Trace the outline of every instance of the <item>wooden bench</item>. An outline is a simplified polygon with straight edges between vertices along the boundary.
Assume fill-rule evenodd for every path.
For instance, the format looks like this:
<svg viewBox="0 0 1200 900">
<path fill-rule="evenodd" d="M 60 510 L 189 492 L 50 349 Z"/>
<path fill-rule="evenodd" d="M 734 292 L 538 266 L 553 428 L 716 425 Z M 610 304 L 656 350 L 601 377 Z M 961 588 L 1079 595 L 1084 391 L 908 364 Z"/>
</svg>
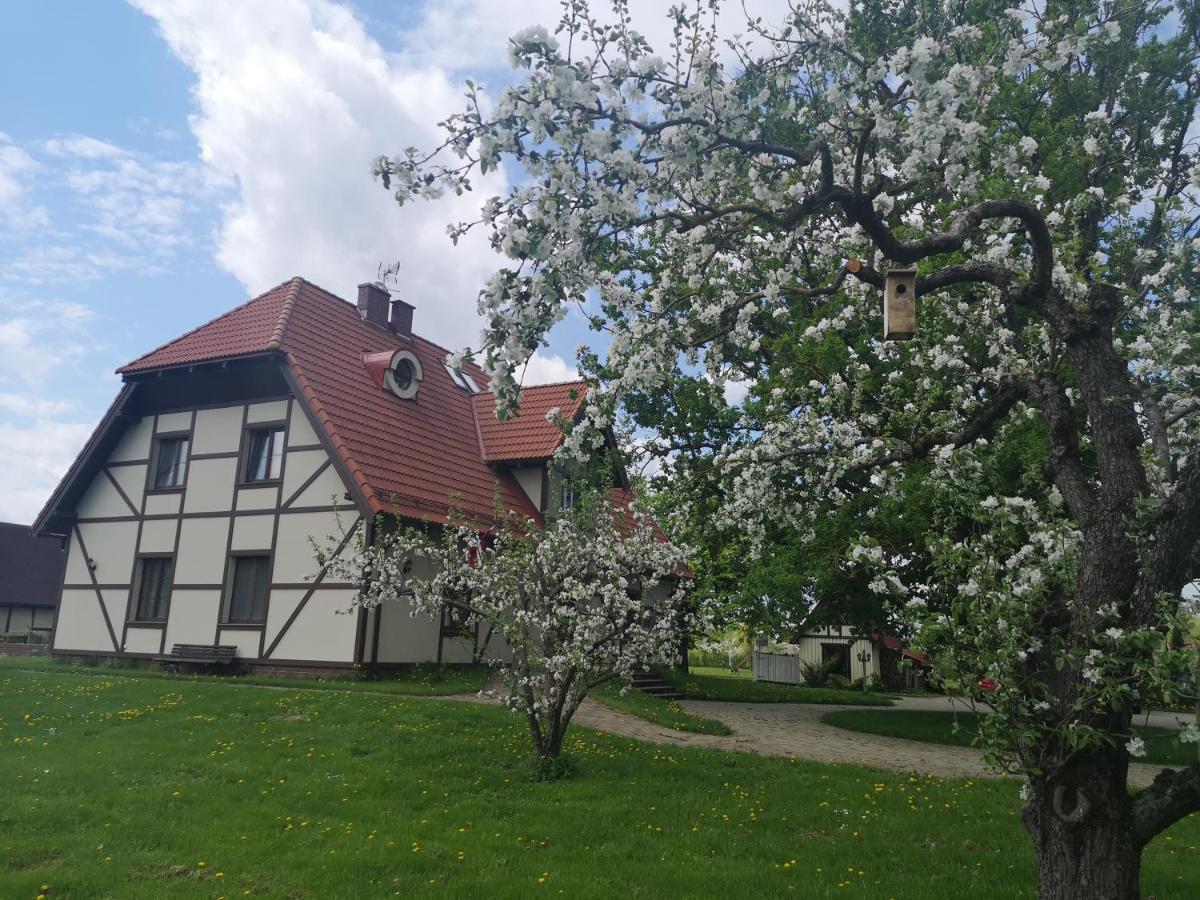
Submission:
<svg viewBox="0 0 1200 900">
<path fill-rule="evenodd" d="M 178 672 L 181 666 L 194 666 L 207 669 L 231 668 L 236 661 L 237 647 L 230 645 L 200 645 L 176 643 L 169 654 L 156 657 L 156 661 L 161 663 L 164 669 Z"/>
</svg>

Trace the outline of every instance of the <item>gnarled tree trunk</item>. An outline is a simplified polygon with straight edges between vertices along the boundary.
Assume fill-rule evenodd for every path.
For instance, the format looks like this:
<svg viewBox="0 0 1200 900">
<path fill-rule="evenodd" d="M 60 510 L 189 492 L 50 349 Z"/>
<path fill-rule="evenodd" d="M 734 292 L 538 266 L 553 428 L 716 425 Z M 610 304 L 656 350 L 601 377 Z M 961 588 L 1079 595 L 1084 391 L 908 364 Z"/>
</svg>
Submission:
<svg viewBox="0 0 1200 900">
<path fill-rule="evenodd" d="M 1038 893 L 1041 900 L 1128 900 L 1139 897 L 1141 847 L 1136 838 L 1135 813 L 1126 786 L 1127 758 L 1121 749 L 1091 750 L 1057 775 L 1032 782 L 1022 818 L 1033 839 L 1037 864 Z"/>
</svg>

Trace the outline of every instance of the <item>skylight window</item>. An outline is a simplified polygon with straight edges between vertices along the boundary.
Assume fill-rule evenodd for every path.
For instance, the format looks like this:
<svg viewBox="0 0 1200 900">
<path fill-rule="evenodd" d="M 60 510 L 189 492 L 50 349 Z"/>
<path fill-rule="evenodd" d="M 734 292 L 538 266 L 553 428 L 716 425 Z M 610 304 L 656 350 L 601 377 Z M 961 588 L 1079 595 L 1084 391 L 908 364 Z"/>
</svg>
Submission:
<svg viewBox="0 0 1200 900">
<path fill-rule="evenodd" d="M 473 394 L 480 392 L 480 388 L 471 376 L 460 368 L 456 369 L 443 361 L 443 366 L 449 376 L 456 386 Z"/>
</svg>

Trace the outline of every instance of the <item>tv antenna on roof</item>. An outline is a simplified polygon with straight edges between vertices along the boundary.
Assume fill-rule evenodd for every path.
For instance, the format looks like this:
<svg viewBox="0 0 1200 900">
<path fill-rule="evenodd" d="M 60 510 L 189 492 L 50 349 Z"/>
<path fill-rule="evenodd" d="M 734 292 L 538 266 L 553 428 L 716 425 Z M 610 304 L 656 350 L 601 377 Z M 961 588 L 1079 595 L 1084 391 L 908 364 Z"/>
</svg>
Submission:
<svg viewBox="0 0 1200 900">
<path fill-rule="evenodd" d="M 399 284 L 399 276 L 401 265 L 399 261 L 388 264 L 380 262 L 377 271 L 377 281 L 387 287 L 395 286 Z"/>
</svg>

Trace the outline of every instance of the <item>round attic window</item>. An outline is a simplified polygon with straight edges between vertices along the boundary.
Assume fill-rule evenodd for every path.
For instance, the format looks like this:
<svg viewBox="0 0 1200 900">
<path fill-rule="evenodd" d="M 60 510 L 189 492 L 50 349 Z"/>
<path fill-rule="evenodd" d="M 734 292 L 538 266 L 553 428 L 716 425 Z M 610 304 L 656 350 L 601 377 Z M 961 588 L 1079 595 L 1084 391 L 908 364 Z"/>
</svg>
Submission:
<svg viewBox="0 0 1200 900">
<path fill-rule="evenodd" d="M 395 381 L 397 389 L 402 391 L 406 390 L 411 386 L 414 374 L 412 365 L 410 361 L 406 359 L 400 359 L 393 370 L 393 377 Z"/>
<path fill-rule="evenodd" d="M 391 392 L 402 399 L 411 399 L 415 396 L 423 376 L 422 369 L 419 361 L 414 354 L 405 350 L 399 350 L 393 356 L 385 377 L 386 385 Z"/>
</svg>

